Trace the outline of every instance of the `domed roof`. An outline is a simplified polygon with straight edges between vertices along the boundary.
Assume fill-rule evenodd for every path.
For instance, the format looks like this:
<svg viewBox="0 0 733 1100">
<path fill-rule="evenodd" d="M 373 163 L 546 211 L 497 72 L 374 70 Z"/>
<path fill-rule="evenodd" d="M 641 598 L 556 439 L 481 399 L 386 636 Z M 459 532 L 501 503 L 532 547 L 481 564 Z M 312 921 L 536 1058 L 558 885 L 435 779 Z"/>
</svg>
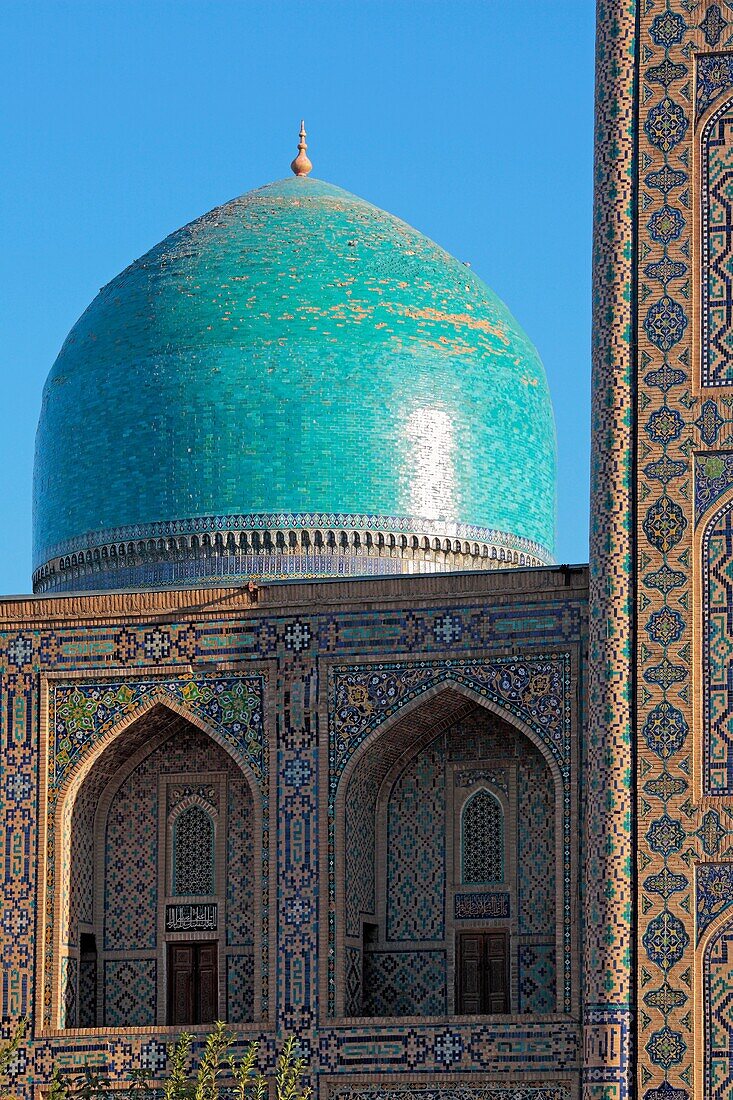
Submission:
<svg viewBox="0 0 733 1100">
<path fill-rule="evenodd" d="M 342 189 L 316 179 L 296 177 L 264 186 L 211 211 L 165 239 L 106 285 L 72 329 L 46 381 L 37 436 L 34 487 L 34 582 L 37 590 L 177 583 L 206 576 L 359 573 L 552 561 L 555 496 L 555 426 L 545 373 L 533 346 L 502 302 L 468 268 L 407 224 Z"/>
</svg>

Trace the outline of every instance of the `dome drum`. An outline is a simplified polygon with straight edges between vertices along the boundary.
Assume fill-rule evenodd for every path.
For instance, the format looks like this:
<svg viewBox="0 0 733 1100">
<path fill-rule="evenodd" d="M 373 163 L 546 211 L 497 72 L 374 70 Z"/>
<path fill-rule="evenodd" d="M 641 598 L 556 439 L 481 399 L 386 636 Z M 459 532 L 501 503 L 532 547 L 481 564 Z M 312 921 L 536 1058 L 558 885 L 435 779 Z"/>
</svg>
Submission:
<svg viewBox="0 0 733 1100">
<path fill-rule="evenodd" d="M 365 524 L 372 517 L 330 516 L 331 525 L 279 526 L 262 524 L 226 527 L 214 521 L 191 522 L 185 535 L 180 531 L 184 525 L 153 525 L 146 531 L 132 529 L 116 531 L 114 539 L 85 547 L 81 539 L 34 571 L 33 582 L 36 593 L 92 589 L 156 587 L 172 584 L 230 582 L 233 578 L 274 579 L 383 575 L 538 566 L 549 563 L 548 552 L 534 543 L 497 532 L 456 525 L 452 537 L 446 537 L 444 526 L 427 525 L 409 527 L 391 517 L 374 517 L 392 522 Z"/>
</svg>

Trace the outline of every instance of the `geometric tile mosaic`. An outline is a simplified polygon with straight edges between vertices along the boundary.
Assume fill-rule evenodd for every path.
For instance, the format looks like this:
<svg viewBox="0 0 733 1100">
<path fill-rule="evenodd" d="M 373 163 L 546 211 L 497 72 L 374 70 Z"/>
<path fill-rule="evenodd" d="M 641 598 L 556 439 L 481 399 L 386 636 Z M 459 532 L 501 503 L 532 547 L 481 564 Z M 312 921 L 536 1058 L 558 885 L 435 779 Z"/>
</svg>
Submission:
<svg viewBox="0 0 733 1100">
<path fill-rule="evenodd" d="M 640 5 L 611 0 L 599 9 L 594 268 L 593 495 L 589 664 L 574 684 L 564 657 L 582 636 L 577 601 L 558 595 L 545 607 L 514 592 L 503 602 L 471 597 L 445 577 L 452 599 L 427 598 L 340 607 L 335 585 L 322 605 L 281 609 L 270 591 L 257 608 L 162 614 L 78 626 L 11 609 L 0 644 L 4 794 L 6 859 L 14 873 L 4 885 L 3 933 L 10 948 L 2 976 L 3 1011 L 14 1016 L 33 1008 L 34 973 L 29 944 L 36 884 L 39 699 L 37 674 L 94 670 L 95 684 L 61 683 L 54 723 L 51 806 L 60 780 L 111 722 L 159 690 L 190 710 L 247 758 L 268 809 L 270 767 L 277 768 L 277 899 L 267 897 L 268 866 L 262 868 L 262 923 L 277 944 L 276 993 L 269 1002 L 280 1030 L 299 1031 L 332 1095 L 360 1100 L 403 1100 L 417 1092 L 432 1100 L 569 1100 L 581 1065 L 587 1100 L 625 1100 L 636 1083 L 641 1100 L 690 1100 L 697 1052 L 706 1100 L 731 1100 L 730 1011 L 731 931 L 715 924 L 728 911 L 733 748 L 730 744 L 733 587 L 729 493 L 733 482 L 727 452 L 733 419 L 727 393 L 733 381 L 731 242 L 733 11 L 723 0 Z M 531 729 L 563 779 L 564 864 L 555 871 L 564 896 L 565 967 L 583 927 L 583 1048 L 573 1019 L 470 1025 L 453 1021 L 384 1028 L 317 1026 L 320 970 L 327 969 L 327 1015 L 336 1002 L 338 926 L 336 875 L 339 781 L 366 740 L 418 701 L 451 684 L 502 709 Z M 446 977 L 431 972 L 430 947 L 404 971 L 405 954 L 366 950 L 364 996 L 421 1003 L 445 996 Z M 349 831 L 367 842 L 344 861 L 360 891 L 351 896 L 347 931 L 358 936 L 360 914 L 376 907 L 375 841 L 368 821 L 378 794 L 358 764 L 350 777 Z M 192 697 L 213 680 L 227 693 L 239 676 L 191 674 L 194 661 L 245 662 L 276 662 L 269 701 L 278 758 L 266 761 L 264 682 L 251 676 L 257 730 L 244 716 L 250 692 L 225 701 Z M 583 904 L 593 919 L 578 920 L 571 857 L 574 840 L 571 708 L 588 687 L 589 711 L 584 747 L 583 802 L 594 809 L 585 820 Z M 552 906 L 552 861 L 529 851 L 519 834 L 519 920 L 535 941 Z M 128 1058 L 115 1038 L 28 1041 L 19 1055 L 43 1082 L 51 1047 L 70 1061 Z M 121 960 L 110 978 L 118 1019 L 155 1002 L 148 960 Z M 80 799 L 69 901 L 72 945 L 90 893 L 90 810 Z M 518 948 L 520 996 L 547 1007 L 555 956 L 549 940 Z M 540 834 L 550 811 L 546 791 L 522 779 L 526 812 Z M 439 860 L 419 834 L 413 847 L 395 811 L 395 840 L 434 874 Z M 80 1010 L 82 979 L 66 961 L 62 997 L 69 1019 Z M 348 948 L 347 1006 L 361 1002 L 361 951 Z M 140 935 L 149 938 L 150 879 L 129 877 L 141 891 Z M 270 839 L 269 826 L 247 840 L 245 862 L 254 863 Z M 481 1074 L 480 1086 L 435 1080 L 447 1070 Z M 702 701 L 692 673 L 698 627 L 702 638 Z M 53 877 L 62 840 L 50 830 L 51 896 L 61 886 Z M 328 830 L 327 868 L 319 879 L 316 838 Z M 691 1005 L 696 963 L 702 966 L 702 1005 Z M 231 995 L 246 1001 L 232 956 Z M 408 931 L 412 916 L 398 903 L 394 920 Z M 109 683 L 98 670 L 106 665 L 128 670 Z M 250 924 L 234 933 L 237 944 L 254 942 Z M 578 1003 L 565 973 L 565 1010 Z M 181 667 L 180 676 L 154 672 L 165 661 Z M 542 1086 L 542 1079 L 567 1071 L 574 1079 Z M 634 961 L 640 1002 L 632 1018 Z M 502 1087 L 513 1072 L 523 1074 L 523 1084 Z M 445 811 L 424 776 L 434 810 Z M 408 876 L 405 896 L 421 901 Z M 420 1080 L 396 1082 L 397 1073 L 415 1074 Z M 321 819 L 317 793 L 328 792 Z M 133 1037 L 135 1057 L 149 1057 Z M 379 1086 L 362 1080 L 379 1072 Z"/>
<path fill-rule="evenodd" d="M 393 789 L 388 808 L 387 941 L 442 940 L 444 933 L 445 862 L 445 780 L 444 753 L 439 749 L 431 746 L 413 760 L 400 776 Z"/>
<path fill-rule="evenodd" d="M 252 795 L 249 784 L 231 769 L 228 778 L 227 834 L 227 923 L 226 927 L 227 945 L 242 946 L 252 945 L 254 941 L 254 878 L 255 856 L 253 822 L 254 824 Z"/>
<path fill-rule="evenodd" d="M 156 1017 L 156 959 L 134 959 L 122 960 L 106 960 L 104 966 L 104 1024 L 109 1027 L 120 1027 L 147 1026 L 154 1024 Z"/>
<path fill-rule="evenodd" d="M 504 817 L 502 808 L 497 798 L 488 791 L 479 789 L 464 807 L 461 824 L 462 866 L 462 881 L 466 884 L 499 883 L 504 881 L 505 854 L 504 849 Z"/>
<path fill-rule="evenodd" d="M 710 519 L 703 536 L 703 584 L 702 623 L 703 647 L 703 789 L 706 794 L 733 795 L 733 502 L 728 501 Z"/>
<path fill-rule="evenodd" d="M 519 850 L 518 908 L 519 912 L 519 931 L 523 934 L 546 934 L 555 927 L 556 890 L 555 881 L 554 793 L 551 775 L 540 753 L 527 751 L 520 756 L 517 781 L 521 823 L 518 840 Z"/>
<path fill-rule="evenodd" d="M 733 324 L 731 317 L 733 302 L 733 282 L 731 240 L 733 228 L 733 115 L 728 100 L 708 119 L 701 136 L 701 195 L 703 223 L 701 237 L 702 256 L 701 353 L 701 386 L 733 386 Z"/>
<path fill-rule="evenodd" d="M 252 954 L 243 955 L 228 955 L 226 964 L 227 984 L 227 1019 L 229 1023 L 236 1024 L 252 1020 L 254 1011 L 254 958 Z"/>
<path fill-rule="evenodd" d="M 62 1006 L 62 1026 L 70 1028 L 78 1026 L 77 996 L 78 988 L 78 964 L 76 959 L 68 957 L 61 960 L 61 986 L 63 995 Z"/>
<path fill-rule="evenodd" d="M 345 950 L 345 981 L 344 1006 L 345 1016 L 358 1016 L 362 1014 L 363 1008 L 362 975 L 362 950 L 348 947 Z"/>
<path fill-rule="evenodd" d="M 357 936 L 361 934 L 360 921 L 362 913 L 375 914 L 375 809 L 379 785 L 366 757 L 354 771 L 349 782 L 346 810 L 345 832 L 349 840 L 346 847 L 346 879 L 348 886 L 346 901 L 346 931 L 348 936 Z"/>
<path fill-rule="evenodd" d="M 126 781 L 115 796 L 108 814 L 105 848 L 104 908 L 105 916 L 103 944 L 105 950 L 142 950 L 156 947 L 158 870 L 158 773 L 163 753 L 158 749 Z"/>
<path fill-rule="evenodd" d="M 383 1085 L 379 1087 L 355 1086 L 339 1089 L 329 1093 L 329 1100 L 415 1100 L 497 1100 L 571 1100 L 572 1092 L 570 1086 L 558 1085 L 537 1086 L 517 1084 L 509 1087 L 488 1084 L 481 1087 L 457 1084 L 452 1086 L 419 1084 L 408 1088 Z"/>
<path fill-rule="evenodd" d="M 329 1092 L 329 1100 L 414 1100 L 415 1096 L 419 1100 L 571 1100 L 572 1092 L 570 1086 L 558 1085 L 535 1086 L 531 1085 L 515 1085 L 508 1087 L 496 1085 L 415 1085 L 408 1088 L 402 1088 L 389 1085 L 372 1088 L 358 1085 Z"/>
<path fill-rule="evenodd" d="M 161 706 L 167 698 L 213 728 L 247 764 L 260 788 L 263 812 L 263 837 L 268 834 L 267 746 L 262 737 L 262 677 L 228 678 L 109 680 L 54 685 L 52 699 L 55 735 L 51 742 L 49 804 L 49 850 L 53 856 L 56 832 L 55 804 L 60 785 L 67 771 L 125 716 L 143 704 Z M 105 950 L 137 950 L 155 947 L 157 899 L 157 772 L 189 770 L 198 751 L 200 771 L 207 771 L 218 758 L 220 770 L 240 774 L 230 754 L 189 725 L 188 730 L 148 756 L 118 791 L 110 806 L 105 865 L 105 926 L 102 944 Z M 46 1018 L 50 1023 L 53 936 L 47 936 L 46 993 Z M 51 857 L 46 920 L 51 929 L 55 888 L 54 863 Z M 262 959 L 262 1001 L 267 1004 L 268 966 L 265 953 Z M 266 862 L 262 869 L 262 898 L 266 900 L 269 882 Z M 187 737 L 206 747 L 186 756 Z M 245 870 L 244 895 L 252 888 L 249 863 Z M 72 845 L 72 858 L 83 859 L 89 842 L 83 842 L 77 858 Z M 118 901 L 136 897 L 134 912 Z M 70 927 L 77 929 L 78 915 L 69 913 Z M 231 889 L 236 889 L 238 869 L 233 867 Z M 96 781 L 94 768 L 81 788 Z M 246 858 L 246 848 L 237 852 L 241 861 Z M 152 706 L 139 721 L 156 712 Z"/>
<path fill-rule="evenodd" d="M 96 1003 L 97 965 L 95 960 L 82 958 L 79 964 L 78 1011 L 78 1026 L 82 1028 L 90 1028 L 95 1026 L 96 1020 Z"/>
<path fill-rule="evenodd" d="M 195 804 L 183 810 L 176 818 L 173 828 L 173 846 L 172 855 L 173 871 L 172 894 L 180 896 L 209 895 L 214 892 L 215 882 L 215 858 L 214 823 L 210 814 Z"/>
<path fill-rule="evenodd" d="M 696 923 L 697 941 L 721 914 L 733 905 L 733 862 L 725 863 L 707 863 L 697 864 L 695 869 L 696 901 Z"/>
<path fill-rule="evenodd" d="M 565 903 L 564 922 L 565 952 L 564 1003 L 570 1008 L 571 941 L 569 879 L 570 860 L 570 737 L 567 658 L 559 653 L 543 660 L 518 662 L 513 658 L 500 658 L 491 663 L 467 661 L 380 664 L 376 667 L 342 666 L 329 669 L 330 724 L 329 839 L 333 850 L 335 798 L 339 780 L 348 760 L 371 732 L 410 702 L 440 684 L 462 683 L 479 697 L 487 697 L 523 719 L 549 751 L 558 766 L 563 784 L 563 820 Z M 438 830 L 431 831 L 427 817 L 439 822 L 444 814 L 440 801 L 444 797 L 436 759 L 420 765 L 419 758 L 413 764 L 415 773 L 404 793 L 408 802 L 420 788 L 420 804 L 426 807 L 426 830 L 399 827 L 394 805 L 408 776 L 404 775 L 393 792 L 388 817 L 390 836 L 407 845 L 398 880 L 394 859 L 398 850 L 389 839 L 388 941 L 403 938 L 418 939 L 416 932 L 419 923 L 444 919 L 440 902 L 444 890 L 442 861 L 435 862 L 439 853 L 417 846 L 422 834 L 433 847 Z M 529 880 L 530 865 L 537 862 L 534 850 L 525 861 L 526 890 L 537 884 L 540 920 L 551 920 L 539 929 L 545 933 L 554 926 L 552 877 L 547 863 L 539 864 L 535 879 Z M 547 794 L 533 796 L 531 816 L 543 815 L 546 824 L 542 832 L 550 861 L 554 858 L 551 825 L 553 811 L 547 816 Z M 335 990 L 335 954 L 329 954 L 329 987 Z M 429 926 L 432 938 L 442 938 L 442 923 Z M 417 895 L 416 891 L 435 890 L 432 901 Z M 332 923 L 329 934 L 333 943 L 336 927 Z M 329 1011 L 334 1012 L 335 998 L 332 993 Z M 331 896 L 336 896 L 333 878 L 330 885 Z M 541 768 L 547 767 L 537 753 Z M 423 801 L 429 793 L 430 803 Z"/>
<path fill-rule="evenodd" d="M 379 952 L 366 951 L 363 960 L 363 979 L 364 1015 L 385 1016 L 429 1016 L 444 1015 L 446 1011 L 446 957 L 443 951 L 426 950 L 422 951 Z"/>
<path fill-rule="evenodd" d="M 554 942 L 544 944 L 520 944 L 518 951 L 518 968 L 519 1012 L 554 1012 L 556 1004 L 556 967 L 555 963 L 556 949 Z"/>
</svg>

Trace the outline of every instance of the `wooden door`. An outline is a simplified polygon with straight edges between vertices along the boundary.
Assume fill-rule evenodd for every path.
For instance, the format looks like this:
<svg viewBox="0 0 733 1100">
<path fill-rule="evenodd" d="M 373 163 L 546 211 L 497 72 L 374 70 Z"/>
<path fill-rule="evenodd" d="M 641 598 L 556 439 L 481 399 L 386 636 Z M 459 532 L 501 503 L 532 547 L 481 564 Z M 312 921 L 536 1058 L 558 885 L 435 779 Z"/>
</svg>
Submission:
<svg viewBox="0 0 733 1100">
<path fill-rule="evenodd" d="M 457 939 L 456 979 L 456 1014 L 501 1014 L 509 1011 L 507 934 L 503 932 L 473 932 L 460 934 Z"/>
<path fill-rule="evenodd" d="M 485 934 L 484 941 L 484 991 L 483 1002 L 487 1013 L 505 1013 L 509 1011 L 508 982 L 507 933 Z"/>
<path fill-rule="evenodd" d="M 169 945 L 168 962 L 168 1024 L 173 1026 L 215 1022 L 218 1015 L 217 945 L 213 943 L 196 943 L 174 943 Z"/>
<path fill-rule="evenodd" d="M 196 1003 L 197 1017 L 195 1022 L 203 1024 L 212 1023 L 217 1019 L 218 1010 L 217 944 L 197 944 L 197 962 Z"/>
<path fill-rule="evenodd" d="M 168 975 L 169 995 L 169 1015 L 168 1024 L 173 1025 L 182 1025 L 195 1023 L 194 1014 L 194 944 L 176 943 L 169 945 L 169 971 Z"/>
</svg>

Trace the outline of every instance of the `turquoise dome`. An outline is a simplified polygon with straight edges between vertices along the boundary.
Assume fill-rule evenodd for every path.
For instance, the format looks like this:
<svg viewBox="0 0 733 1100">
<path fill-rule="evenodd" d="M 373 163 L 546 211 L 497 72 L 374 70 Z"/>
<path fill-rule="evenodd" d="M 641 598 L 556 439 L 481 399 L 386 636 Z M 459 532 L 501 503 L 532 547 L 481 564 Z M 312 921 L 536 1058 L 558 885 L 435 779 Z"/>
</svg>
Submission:
<svg viewBox="0 0 733 1100">
<path fill-rule="evenodd" d="M 546 378 L 538 353 L 502 302 L 463 264 L 405 223 L 338 187 L 313 179 L 296 177 L 264 186 L 211 211 L 165 239 L 106 285 L 73 327 L 46 381 L 37 436 L 34 484 L 34 588 L 124 587 L 228 576 L 324 575 L 552 562 L 555 506 L 555 432 Z"/>
</svg>

